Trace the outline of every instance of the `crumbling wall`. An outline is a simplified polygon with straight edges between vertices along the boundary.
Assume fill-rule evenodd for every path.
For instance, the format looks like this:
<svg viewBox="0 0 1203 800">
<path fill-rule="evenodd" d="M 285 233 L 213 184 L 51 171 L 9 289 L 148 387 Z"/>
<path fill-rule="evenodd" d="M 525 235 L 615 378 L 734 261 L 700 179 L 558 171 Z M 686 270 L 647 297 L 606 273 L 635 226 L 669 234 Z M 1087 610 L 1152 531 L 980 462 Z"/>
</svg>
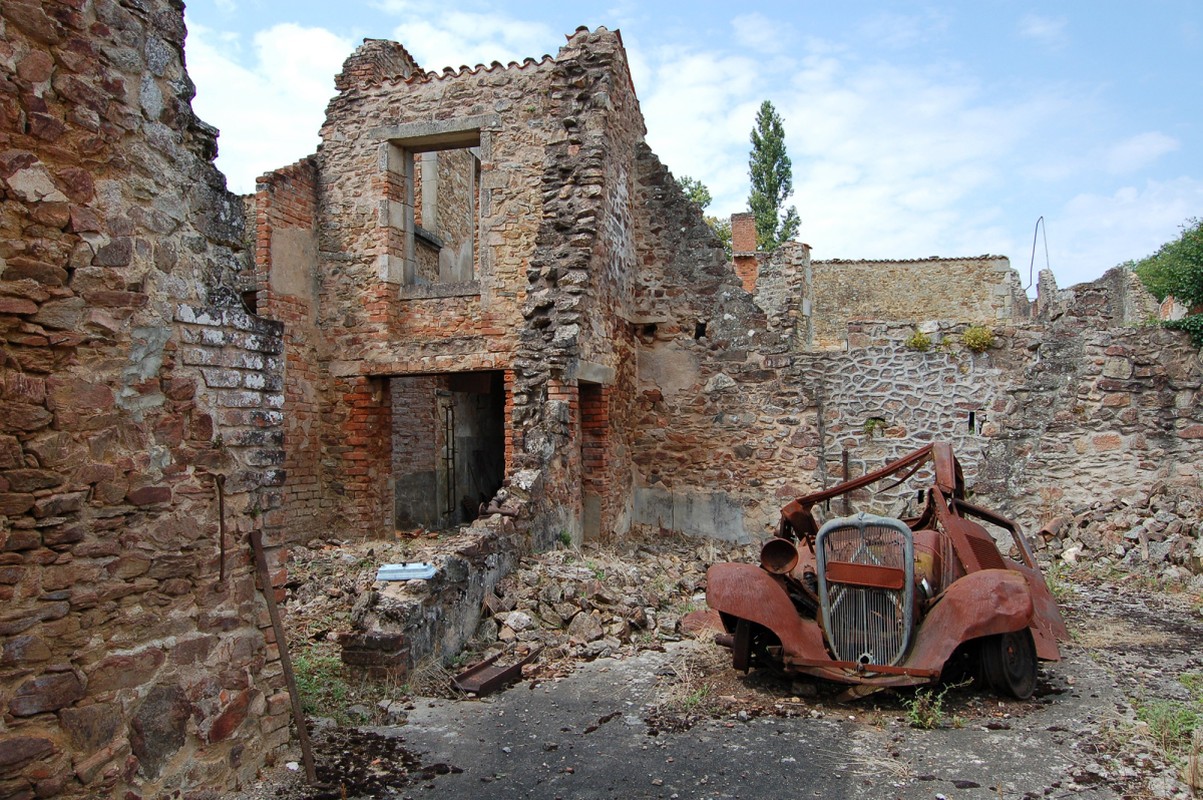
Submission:
<svg viewBox="0 0 1203 800">
<path fill-rule="evenodd" d="M 1029 533 L 1058 517 L 1092 521 L 1102 497 L 1128 508 L 1149 506 L 1151 496 L 1162 497 L 1159 508 L 1198 487 L 1203 434 L 1203 363 L 1185 335 L 1149 326 L 1131 326 L 1125 322 L 1145 310 L 1150 302 L 1121 270 L 1061 293 L 1056 302 L 1045 304 L 1051 318 L 992 328 L 995 343 L 982 353 L 969 350 L 959 339 L 966 326 L 963 322 L 925 322 L 916 327 L 931 338 L 928 350 L 917 350 L 909 340 L 916 326 L 896 323 L 850 323 L 847 352 L 804 355 L 822 413 L 823 447 L 819 481 L 828 484 L 841 480 L 846 451 L 852 478 L 932 440 L 950 441 L 965 469 L 967 483 L 984 503 L 1014 517 Z M 908 498 L 897 494 L 877 512 L 901 513 Z"/>
<path fill-rule="evenodd" d="M 745 290 L 697 207 L 683 197 L 674 179 L 649 150 L 640 152 L 640 214 L 635 218 L 642 262 L 633 326 L 638 339 L 638 393 L 633 418 L 632 460 L 636 470 L 632 520 L 639 525 L 742 541 L 763 534 L 775 526 L 780 506 L 807 484 L 817 465 L 818 421 L 813 398 L 791 351 L 795 336 L 794 317 L 781 311 L 791 302 L 776 288 L 785 284 L 785 265 L 794 281 L 803 250 L 784 255 L 767 281 L 768 297 L 779 298 L 770 317 Z"/>
<path fill-rule="evenodd" d="M 997 324 L 1027 317 L 1029 312 L 1027 300 L 1017 274 L 1011 269 L 1009 259 L 999 256 L 982 256 L 977 258 L 935 258 L 915 260 L 822 260 L 812 262 L 813 347 L 826 349 L 843 347 L 847 322 L 854 320 L 926 321 L 934 318 L 972 323 Z"/>
<path fill-rule="evenodd" d="M 0 8 L 0 476 L 0 796 L 140 796 L 224 792 L 254 775 L 268 754 L 288 741 L 287 704 L 276 649 L 264 625 L 247 543 L 252 529 L 278 539 L 280 495 L 281 327 L 247 313 L 240 303 L 238 273 L 245 268 L 242 207 L 212 165 L 216 133 L 192 116 L 192 87 L 182 64 L 183 6 L 172 2 L 33 3 L 17 0 Z"/>
<path fill-rule="evenodd" d="M 321 491 L 325 469 L 320 446 L 322 412 L 329 404 L 325 396 L 329 382 L 317 351 L 322 340 L 317 325 L 317 299 L 320 277 L 316 269 L 318 244 L 316 234 L 319 178 L 313 160 L 307 159 L 262 177 L 250 204 L 254 226 L 256 308 L 259 314 L 283 324 L 285 338 L 284 409 L 283 421 L 286 483 L 283 490 L 283 502 L 279 513 L 282 528 L 290 542 L 306 542 L 313 536 L 329 530 L 334 502 Z"/>
<path fill-rule="evenodd" d="M 1004 503 L 1011 512 L 1033 524 L 1058 516 L 1080 516 L 1102 497 L 1119 499 L 1129 506 L 1141 504 L 1166 486 L 1199 487 L 1203 439 L 1203 362 L 1184 334 L 1155 327 L 1128 324 L 1133 317 L 1140 318 L 1154 302 L 1125 270 L 1117 269 L 1097 281 L 1066 289 L 1052 319 L 1042 325 L 1021 327 L 1016 333 L 1009 385 L 1004 387 L 1005 404 L 993 420 L 998 426 L 990 441 L 981 490 Z"/>
<path fill-rule="evenodd" d="M 333 501 L 343 524 L 361 533 L 382 533 L 392 518 L 393 491 L 389 483 L 388 437 L 379 435 L 393 420 L 381 382 L 389 376 L 509 369 L 523 323 L 520 307 L 543 202 L 539 181 L 547 139 L 557 133 L 544 108 L 530 101 L 546 95 L 550 59 L 440 75 L 418 72 L 387 75 L 358 66 L 360 59 L 376 62 L 381 43 L 369 43 L 349 58 L 341 76 L 343 92 L 331 102 L 323 132 L 324 146 L 314 158 L 320 177 L 316 315 L 322 346 L 314 357 L 330 374 L 329 409 L 324 419 L 322 457 L 333 478 L 324 485 L 323 501 Z M 438 132 L 440 124 L 429 120 L 459 120 L 481 132 L 480 229 L 483 233 L 474 281 L 408 285 L 401 270 L 389 267 L 403 257 L 405 190 L 402 167 L 388 156 L 391 141 Z M 349 77 L 363 74 L 370 78 L 354 82 Z"/>
<path fill-rule="evenodd" d="M 521 549 L 545 546 L 565 534 L 578 538 L 590 517 L 595 530 L 623 525 L 628 448 L 613 432 L 612 411 L 635 383 L 630 334 L 620 311 L 630 306 L 635 249 L 631 237 L 633 154 L 643 129 L 618 35 L 608 30 L 574 32 L 555 59 L 464 70 L 347 81 L 344 76 L 365 73 L 355 62 L 376 52 L 378 45 L 356 52 L 344 67 L 343 92 L 330 104 L 321 151 L 313 157 L 320 177 L 316 314 L 322 342 L 314 356 L 330 373 L 329 407 L 323 415 L 322 463 L 329 471 L 322 496 L 336 499 L 342 518 L 334 523 L 367 535 L 384 531 L 393 506 L 388 435 L 405 425 L 402 394 L 384 390 L 385 383 L 422 375 L 494 370 L 505 375 L 507 481 L 491 512 L 468 528 L 469 543 L 448 563 L 472 587 L 465 595 L 448 575 L 437 584 L 475 602 L 434 609 L 433 596 L 403 597 L 385 592 L 358 611 L 355 630 L 344 637 L 344 661 L 374 668 L 394 669 L 435 649 L 452 652 L 479 613 L 479 601 Z M 478 255 L 474 280 L 418 284 L 408 273 L 414 175 L 406 151 L 463 145 L 478 141 L 480 156 Z M 587 513 L 586 485 L 598 501 Z"/>
</svg>

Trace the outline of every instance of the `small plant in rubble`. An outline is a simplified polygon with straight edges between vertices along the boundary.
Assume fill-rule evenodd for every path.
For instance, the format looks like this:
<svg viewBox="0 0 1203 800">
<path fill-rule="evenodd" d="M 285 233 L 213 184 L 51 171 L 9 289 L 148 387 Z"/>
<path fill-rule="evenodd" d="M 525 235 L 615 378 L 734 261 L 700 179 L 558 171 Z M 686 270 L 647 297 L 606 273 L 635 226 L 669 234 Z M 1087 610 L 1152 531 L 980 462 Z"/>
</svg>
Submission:
<svg viewBox="0 0 1203 800">
<path fill-rule="evenodd" d="M 924 730 L 932 730 L 948 724 L 956 728 L 962 727 L 964 722 L 959 716 L 954 715 L 946 720 L 946 712 L 944 706 L 944 700 L 948 690 L 968 685 L 969 680 L 961 683 L 947 685 L 938 692 L 928 688 L 918 689 L 912 697 L 904 703 L 907 722 L 913 728 Z"/>
</svg>

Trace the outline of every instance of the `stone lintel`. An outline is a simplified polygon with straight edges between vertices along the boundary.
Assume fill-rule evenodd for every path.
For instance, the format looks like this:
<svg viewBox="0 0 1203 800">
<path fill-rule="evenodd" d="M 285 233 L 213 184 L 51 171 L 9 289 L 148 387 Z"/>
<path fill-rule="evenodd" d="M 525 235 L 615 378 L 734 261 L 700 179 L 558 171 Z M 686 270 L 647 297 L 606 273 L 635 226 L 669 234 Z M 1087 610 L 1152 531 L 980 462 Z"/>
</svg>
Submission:
<svg viewBox="0 0 1203 800">
<path fill-rule="evenodd" d="M 417 122 L 375 128 L 369 131 L 369 135 L 374 138 L 395 141 L 410 152 L 480 146 L 482 130 L 500 128 L 500 115 L 486 114 L 451 119 Z"/>
<path fill-rule="evenodd" d="M 605 385 L 611 385 L 616 380 L 616 370 L 612 367 L 593 362 L 583 361 L 576 361 L 574 372 L 577 383 L 582 382 Z"/>
<path fill-rule="evenodd" d="M 464 282 L 426 284 L 401 286 L 399 297 L 403 300 L 432 299 L 442 298 L 479 296 L 481 292 L 481 286 L 479 281 L 468 281 Z"/>
</svg>

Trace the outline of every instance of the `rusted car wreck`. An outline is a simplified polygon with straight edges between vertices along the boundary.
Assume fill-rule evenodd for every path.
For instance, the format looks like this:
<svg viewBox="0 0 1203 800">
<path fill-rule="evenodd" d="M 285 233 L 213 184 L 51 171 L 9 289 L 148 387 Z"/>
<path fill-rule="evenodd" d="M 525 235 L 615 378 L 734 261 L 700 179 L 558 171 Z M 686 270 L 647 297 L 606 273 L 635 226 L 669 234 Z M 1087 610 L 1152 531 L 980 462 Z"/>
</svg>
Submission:
<svg viewBox="0 0 1203 800">
<path fill-rule="evenodd" d="M 708 571 L 707 602 L 720 613 L 726 632 L 715 639 L 731 649 L 736 669 L 766 666 L 856 685 L 853 694 L 864 694 L 876 688 L 931 683 L 962 669 L 977 675 L 996 692 L 1024 699 L 1036 690 L 1037 660 L 1059 661 L 1058 641 L 1069 636 L 1056 604 L 1020 529 L 1013 521 L 966 501 L 962 471 L 949 445 L 936 442 L 864 476 L 800 498 L 784 507 L 778 532 L 762 547 L 760 564 L 719 563 Z M 925 479 L 912 496 L 919 501 L 919 515 L 902 519 L 859 513 L 816 524 L 815 508 L 893 477 L 879 492 L 887 492 L 913 479 Z M 1013 542 L 1004 555 L 986 525 Z"/>
</svg>

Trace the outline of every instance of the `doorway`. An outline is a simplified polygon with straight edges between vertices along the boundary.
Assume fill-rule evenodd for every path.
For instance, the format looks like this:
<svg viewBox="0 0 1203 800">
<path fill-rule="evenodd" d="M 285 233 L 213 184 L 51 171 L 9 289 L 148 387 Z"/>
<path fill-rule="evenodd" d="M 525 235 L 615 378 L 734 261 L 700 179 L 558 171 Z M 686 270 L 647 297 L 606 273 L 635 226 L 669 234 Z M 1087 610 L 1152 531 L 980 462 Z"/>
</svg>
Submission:
<svg viewBox="0 0 1203 800">
<path fill-rule="evenodd" d="M 441 531 L 474 521 L 482 504 L 487 504 L 501 486 L 505 473 L 505 397 L 504 374 L 497 371 L 395 376 L 390 381 L 393 426 L 392 479 L 394 490 L 394 529 L 401 532 L 421 528 Z"/>
</svg>

